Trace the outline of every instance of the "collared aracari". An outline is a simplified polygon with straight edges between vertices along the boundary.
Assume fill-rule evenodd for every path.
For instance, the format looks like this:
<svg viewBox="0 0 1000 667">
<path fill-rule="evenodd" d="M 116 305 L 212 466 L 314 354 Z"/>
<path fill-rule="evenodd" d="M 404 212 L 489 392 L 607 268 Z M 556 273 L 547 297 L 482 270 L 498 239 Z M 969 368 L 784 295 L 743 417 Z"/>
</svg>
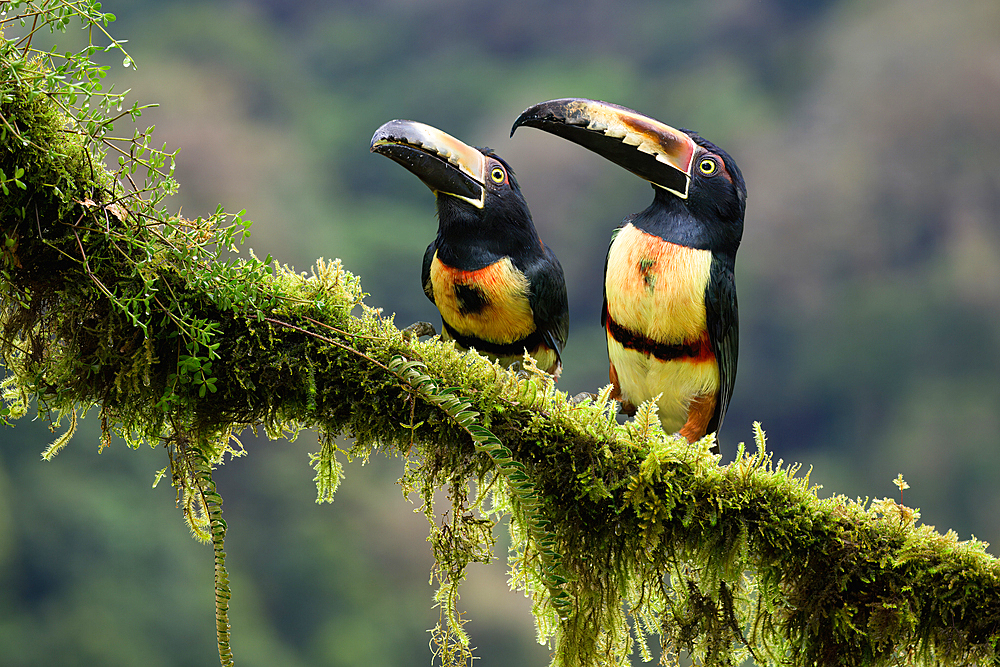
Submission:
<svg viewBox="0 0 1000 667">
<path fill-rule="evenodd" d="M 441 313 L 444 339 L 454 339 L 460 348 L 472 348 L 506 366 L 521 361 L 526 350 L 535 360 L 538 367 L 558 378 L 561 371 L 561 353 L 568 336 L 568 303 L 563 271 L 554 253 L 541 241 L 511 167 L 492 150 L 472 147 L 436 128 L 409 120 L 393 120 L 380 127 L 373 136 L 370 150 L 394 160 L 421 179 L 435 194 L 439 224 L 437 235 L 424 254 L 421 276 L 424 292 Z"/>
<path fill-rule="evenodd" d="M 627 216 L 613 234 L 606 261 L 602 321 L 606 334 L 613 391 L 626 413 L 633 414 L 639 404 L 656 396 L 661 422 L 668 432 L 678 432 L 692 442 L 720 428 L 732 394 L 737 369 L 738 331 L 735 261 L 743 230 L 746 196 L 746 185 L 734 160 L 723 150 L 692 132 L 679 130 L 619 105 L 584 99 L 558 99 L 527 108 L 514 123 L 511 134 L 520 126 L 535 127 L 580 144 L 653 184 L 653 203 L 641 212 Z"/>
</svg>

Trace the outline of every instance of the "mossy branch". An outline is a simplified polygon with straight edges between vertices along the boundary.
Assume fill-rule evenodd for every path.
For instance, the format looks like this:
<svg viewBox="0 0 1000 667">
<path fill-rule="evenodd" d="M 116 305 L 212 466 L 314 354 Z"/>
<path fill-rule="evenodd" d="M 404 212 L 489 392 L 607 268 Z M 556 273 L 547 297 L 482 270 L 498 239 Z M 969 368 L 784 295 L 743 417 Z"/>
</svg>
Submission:
<svg viewBox="0 0 1000 667">
<path fill-rule="evenodd" d="M 232 435 L 252 426 L 277 437 L 316 428 L 323 446 L 313 458 L 319 500 L 331 501 L 343 472 L 335 437 L 344 434 L 354 438 L 348 456 L 367 456 L 375 449 L 404 458 L 403 485 L 421 495 L 432 530 L 444 623 L 435 636 L 446 665 L 471 660 L 455 590 L 469 562 L 491 559 L 493 521 L 510 516 L 512 584 L 532 598 L 541 640 L 553 641 L 555 664 L 622 664 L 634 647 L 653 658 L 647 637 L 658 636 L 666 663 L 685 650 L 706 664 L 733 664 L 750 655 L 757 663 L 838 665 L 994 663 L 1000 661 L 1000 564 L 979 544 L 917 524 L 916 513 L 890 500 L 858 502 L 839 496 L 821 500 L 797 467 L 774 462 L 758 427 L 755 454 L 740 448 L 734 461 L 722 467 L 707 441 L 692 445 L 661 431 L 652 403 L 621 426 L 607 389 L 589 403 L 574 405 L 540 372 L 523 378 L 439 341 L 412 341 L 364 301 L 359 282 L 336 262 L 319 260 L 309 276 L 270 262 L 238 257 L 249 223 L 220 211 L 206 219 L 183 220 L 159 208 L 170 187 L 170 154 L 148 148 L 149 132 L 137 132 L 125 146 L 106 139 L 114 105 L 107 105 L 105 122 L 79 112 L 70 94 L 97 96 L 89 52 L 61 65 L 35 56 L 28 38 L 0 40 L 0 353 L 9 374 L 3 383 L 6 419 L 24 414 L 32 400 L 55 423 L 68 414 L 71 428 L 47 452 L 53 454 L 68 441 L 78 417 L 99 408 L 105 447 L 114 432 L 132 446 L 166 444 L 181 505 L 193 530 L 214 543 L 220 659 L 229 665 L 228 589 L 223 548 L 225 524 L 210 472 L 232 448 Z M 107 15 L 81 13 L 84 3 L 41 2 L 23 5 L 53 24 L 69 14 L 92 26 Z M 450 486 L 449 518 L 441 520 L 432 500 L 440 487 Z M 113 145 L 123 158 L 116 173 L 100 166 Z"/>
</svg>

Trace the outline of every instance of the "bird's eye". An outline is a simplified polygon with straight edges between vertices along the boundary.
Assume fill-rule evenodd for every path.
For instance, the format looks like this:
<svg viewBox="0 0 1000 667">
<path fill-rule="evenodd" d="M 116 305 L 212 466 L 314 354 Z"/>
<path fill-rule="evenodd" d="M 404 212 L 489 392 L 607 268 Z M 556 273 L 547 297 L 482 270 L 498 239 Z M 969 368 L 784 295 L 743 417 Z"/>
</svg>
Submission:
<svg viewBox="0 0 1000 667">
<path fill-rule="evenodd" d="M 500 167 L 494 167 L 491 171 L 491 178 L 495 183 L 500 184 L 504 182 L 506 176 L 504 170 Z"/>
<path fill-rule="evenodd" d="M 714 175 L 718 170 L 718 166 L 715 160 L 711 158 L 703 158 L 699 164 L 699 169 L 702 174 L 708 176 Z"/>
</svg>

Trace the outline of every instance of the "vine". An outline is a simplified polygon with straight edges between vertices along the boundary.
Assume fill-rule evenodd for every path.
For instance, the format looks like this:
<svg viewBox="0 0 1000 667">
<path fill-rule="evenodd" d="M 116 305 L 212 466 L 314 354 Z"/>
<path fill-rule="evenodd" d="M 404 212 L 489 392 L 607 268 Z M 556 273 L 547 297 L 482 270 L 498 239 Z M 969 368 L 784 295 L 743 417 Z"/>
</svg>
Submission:
<svg viewBox="0 0 1000 667">
<path fill-rule="evenodd" d="M 201 442 L 193 446 L 190 436 L 182 432 L 175 432 L 166 442 L 170 455 L 173 483 L 178 490 L 178 504 L 182 505 L 185 516 L 195 538 L 212 544 L 214 554 L 216 629 L 221 667 L 230 667 L 235 663 L 230 642 L 230 626 L 228 615 L 231 592 L 225 562 L 224 545 L 227 525 L 222 516 L 222 498 L 217 492 L 212 473 L 213 467 L 221 462 L 224 454 L 239 455 L 243 453 L 232 450 L 227 442 L 215 456 L 208 454 L 216 449 L 209 442 Z"/>
<path fill-rule="evenodd" d="M 211 477 L 214 467 L 243 451 L 231 444 L 244 427 L 261 428 L 271 437 L 293 437 L 308 427 L 320 433 L 320 450 L 312 455 L 318 502 L 330 502 L 345 471 L 337 456 L 366 458 L 375 449 L 404 458 L 403 489 L 418 492 L 431 525 L 441 619 L 433 635 L 443 665 L 468 664 L 473 654 L 458 604 L 458 589 L 468 564 L 492 559 L 493 529 L 500 517 L 510 515 L 512 583 L 531 597 L 540 640 L 553 643 L 555 665 L 624 664 L 636 646 L 644 659 L 656 658 L 648 638 L 659 637 L 661 661 L 675 665 L 683 652 L 704 664 L 735 664 L 744 659 L 780 664 L 855 665 L 996 663 L 1000 641 L 1000 565 L 980 544 L 916 524 L 919 514 L 891 500 L 820 499 L 799 468 L 771 460 L 761 427 L 755 427 L 753 455 L 741 446 L 733 463 L 721 467 L 708 439 L 692 445 L 661 431 L 654 403 L 642 405 L 634 419 L 619 425 L 609 387 L 582 404 L 573 404 L 525 360 L 523 377 L 439 340 L 413 341 L 365 301 L 359 280 L 335 261 L 318 260 L 309 276 L 238 251 L 251 223 L 220 209 L 206 219 L 184 220 L 162 208 L 172 188 L 173 154 L 152 147 L 149 130 L 114 138 L 114 123 L 142 114 L 100 83 L 109 71 L 90 57 L 115 52 L 130 67 L 132 58 L 104 30 L 113 17 L 86 0 L 5 3 L 0 26 L 23 33 L 0 41 L 0 351 L 8 376 L 0 383 L 5 421 L 25 415 L 32 400 L 55 427 L 66 417 L 70 426 L 45 452 L 51 458 L 71 439 L 77 423 L 92 407 L 100 410 L 102 448 L 117 433 L 131 446 L 165 446 L 180 508 L 195 537 L 213 543 L 217 632 L 221 664 L 232 664 L 222 502 Z M 69 56 L 36 49 L 40 30 L 65 31 L 75 20 L 85 27 L 89 45 Z M 451 507 L 439 524 L 433 494 L 447 485 Z M 343 433 L 354 439 L 348 450 L 336 444 Z M 102 166 L 109 155 L 118 157 L 115 171 Z"/>
</svg>

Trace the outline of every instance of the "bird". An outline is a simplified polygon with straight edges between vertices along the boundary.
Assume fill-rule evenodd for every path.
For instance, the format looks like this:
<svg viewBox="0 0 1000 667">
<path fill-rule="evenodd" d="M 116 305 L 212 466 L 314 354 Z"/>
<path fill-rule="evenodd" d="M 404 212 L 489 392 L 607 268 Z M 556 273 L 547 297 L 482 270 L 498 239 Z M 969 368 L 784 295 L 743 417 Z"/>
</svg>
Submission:
<svg viewBox="0 0 1000 667">
<path fill-rule="evenodd" d="M 443 340 L 454 340 L 460 349 L 473 349 L 505 366 L 526 372 L 521 364 L 525 351 L 534 358 L 536 367 L 558 379 L 562 370 L 562 354 L 569 332 L 568 298 L 563 270 L 553 251 L 541 240 L 511 166 L 492 149 L 473 147 L 435 127 L 414 121 L 397 119 L 385 123 L 373 134 L 370 151 L 394 160 L 419 178 L 435 194 L 438 222 L 437 234 L 424 253 L 421 275 L 423 290 L 441 314 Z"/>
<path fill-rule="evenodd" d="M 513 123 L 511 137 L 520 126 L 535 127 L 583 146 L 652 184 L 654 201 L 643 211 L 626 216 L 613 233 L 605 264 L 604 295 L 601 323 L 606 333 L 612 396 L 621 403 L 623 413 L 632 415 L 643 402 L 655 399 L 661 424 L 667 432 L 678 433 L 692 443 L 720 429 L 734 390 L 738 353 L 738 314 L 734 261 L 743 235 L 747 190 L 743 175 L 730 155 L 695 132 L 675 129 L 653 118 L 617 104 L 581 98 L 565 98 L 543 102 L 527 108 Z"/>
</svg>

